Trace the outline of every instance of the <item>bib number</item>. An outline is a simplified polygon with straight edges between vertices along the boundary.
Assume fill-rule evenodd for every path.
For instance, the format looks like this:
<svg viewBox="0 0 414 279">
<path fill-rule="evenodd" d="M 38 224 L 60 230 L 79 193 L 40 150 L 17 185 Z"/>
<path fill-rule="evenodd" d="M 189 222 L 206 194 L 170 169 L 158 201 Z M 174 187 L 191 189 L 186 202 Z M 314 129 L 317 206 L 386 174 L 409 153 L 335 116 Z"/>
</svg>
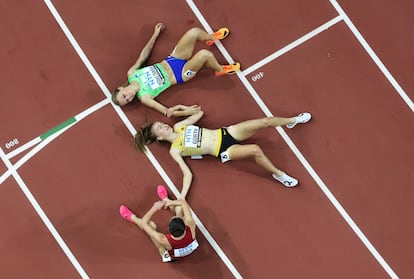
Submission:
<svg viewBox="0 0 414 279">
<path fill-rule="evenodd" d="M 193 251 L 197 249 L 199 245 L 197 241 L 198 240 L 195 240 L 187 246 L 183 248 L 178 249 L 174 249 L 174 257 L 183 257 L 188 255 L 192 253 Z"/>
</svg>

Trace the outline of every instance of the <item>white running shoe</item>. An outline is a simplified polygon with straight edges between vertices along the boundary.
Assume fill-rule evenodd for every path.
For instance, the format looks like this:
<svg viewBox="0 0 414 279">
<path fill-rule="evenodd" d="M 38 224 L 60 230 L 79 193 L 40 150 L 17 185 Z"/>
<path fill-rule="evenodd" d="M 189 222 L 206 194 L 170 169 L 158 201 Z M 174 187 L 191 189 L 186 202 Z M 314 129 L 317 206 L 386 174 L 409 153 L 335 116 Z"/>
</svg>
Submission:
<svg viewBox="0 0 414 279">
<path fill-rule="evenodd" d="M 284 186 L 289 187 L 296 187 L 294 186 L 298 185 L 298 180 L 290 176 L 285 173 L 284 172 L 281 176 L 277 176 L 274 174 L 272 174 L 272 177 L 284 185 Z"/>
<path fill-rule="evenodd" d="M 291 124 L 286 124 L 286 127 L 290 129 L 294 128 L 297 124 L 302 123 L 307 123 L 311 118 L 311 114 L 307 112 L 303 112 L 305 113 L 300 113 L 297 117 L 296 115 L 296 119 L 295 123 Z"/>
</svg>

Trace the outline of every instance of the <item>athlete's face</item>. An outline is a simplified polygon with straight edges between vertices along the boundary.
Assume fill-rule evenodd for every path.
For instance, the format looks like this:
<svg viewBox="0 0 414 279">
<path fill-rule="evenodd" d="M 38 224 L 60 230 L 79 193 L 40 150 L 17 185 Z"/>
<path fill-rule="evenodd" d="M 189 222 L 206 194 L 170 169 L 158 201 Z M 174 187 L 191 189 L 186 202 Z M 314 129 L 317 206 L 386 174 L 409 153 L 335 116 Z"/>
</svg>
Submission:
<svg viewBox="0 0 414 279">
<path fill-rule="evenodd" d="M 131 87 L 127 86 L 128 87 L 119 87 L 118 89 L 119 91 L 116 97 L 117 100 L 120 106 L 123 106 L 131 102 L 136 94 L 136 93 Z"/>
<path fill-rule="evenodd" d="M 154 122 L 151 129 L 153 134 L 154 135 L 159 139 L 161 140 L 173 132 L 172 128 L 169 125 L 162 122 L 156 121 L 158 122 Z"/>
</svg>

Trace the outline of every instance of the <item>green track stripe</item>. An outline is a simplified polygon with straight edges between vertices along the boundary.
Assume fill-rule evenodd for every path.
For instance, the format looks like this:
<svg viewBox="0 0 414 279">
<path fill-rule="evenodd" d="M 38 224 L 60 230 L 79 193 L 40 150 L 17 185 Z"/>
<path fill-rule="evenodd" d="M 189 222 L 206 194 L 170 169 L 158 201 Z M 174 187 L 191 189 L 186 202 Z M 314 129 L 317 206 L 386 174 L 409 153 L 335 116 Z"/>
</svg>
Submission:
<svg viewBox="0 0 414 279">
<path fill-rule="evenodd" d="M 40 135 L 41 140 L 43 140 L 51 135 L 64 128 L 70 125 L 76 121 L 75 117 L 73 117 L 63 122 L 55 127 L 44 133 Z"/>
</svg>

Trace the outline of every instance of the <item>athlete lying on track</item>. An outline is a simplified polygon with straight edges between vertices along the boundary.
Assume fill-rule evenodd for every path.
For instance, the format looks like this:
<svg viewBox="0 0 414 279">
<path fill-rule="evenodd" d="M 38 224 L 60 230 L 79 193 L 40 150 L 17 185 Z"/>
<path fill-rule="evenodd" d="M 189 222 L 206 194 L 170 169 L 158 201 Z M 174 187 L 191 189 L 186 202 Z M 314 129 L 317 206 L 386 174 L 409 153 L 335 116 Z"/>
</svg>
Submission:
<svg viewBox="0 0 414 279">
<path fill-rule="evenodd" d="M 119 210 L 122 217 L 129 221 L 134 223 L 142 230 L 146 232 L 160 253 L 163 262 L 170 262 L 179 258 L 184 257 L 192 253 L 199 245 L 196 239 L 195 223 L 189 206 L 185 200 L 172 200 L 168 199 L 167 190 L 160 184 L 157 189 L 158 195 L 161 200 L 154 203 L 151 209 L 141 218 L 139 218 L 128 209 L 125 205 L 121 205 Z M 157 225 L 150 219 L 155 213 L 164 208 L 169 208 L 175 216 L 169 221 L 169 233 L 166 235 L 157 231 Z"/>
<path fill-rule="evenodd" d="M 311 118 L 311 113 L 302 113 L 295 117 L 286 118 L 282 117 L 267 117 L 259 119 L 248 120 L 225 128 L 211 130 L 193 125 L 204 115 L 201 110 L 183 120 L 176 123 L 173 128 L 167 124 L 160 122 L 155 122 L 140 129 L 135 136 L 135 145 L 138 150 L 145 152 L 147 145 L 155 141 L 166 141 L 170 143 L 170 154 L 179 166 L 183 174 L 183 186 L 179 199 L 185 199 L 192 180 L 192 173 L 190 169 L 183 159 L 184 156 L 188 156 L 211 155 L 220 158 L 223 163 L 232 160 L 236 160 L 250 158 L 254 159 L 257 164 L 271 173 L 274 179 L 280 182 L 287 187 L 295 187 L 299 181 L 276 168 L 263 152 L 261 148 L 255 144 L 240 144 L 240 142 L 249 138 L 261 129 L 268 127 L 273 127 L 285 125 L 289 128 L 294 128 L 296 124 L 308 122 Z"/>
<path fill-rule="evenodd" d="M 118 105 L 123 106 L 131 102 L 136 95 L 142 104 L 154 109 L 159 112 L 168 117 L 173 116 L 175 117 L 191 115 L 199 110 L 199 106 L 186 106 L 178 105 L 168 108 L 154 100 L 157 96 L 172 85 L 181 84 L 188 81 L 193 78 L 200 69 L 205 66 L 214 70 L 217 77 L 228 74 L 234 74 L 240 67 L 240 63 L 235 63 L 231 65 L 220 65 L 211 51 L 203 49 L 193 55 L 194 46 L 197 41 L 204 41 L 207 45 L 211 45 L 217 40 L 224 39 L 229 33 L 229 29 L 223 27 L 213 34 L 209 34 L 197 27 L 192 28 L 184 34 L 170 55 L 163 61 L 147 67 L 142 67 L 150 55 L 154 45 L 160 33 L 164 28 L 163 23 L 158 23 L 155 27 L 154 33 L 141 52 L 136 62 L 130 68 L 127 72 L 128 81 L 123 85 L 118 87 L 112 94 L 112 101 Z"/>
</svg>

